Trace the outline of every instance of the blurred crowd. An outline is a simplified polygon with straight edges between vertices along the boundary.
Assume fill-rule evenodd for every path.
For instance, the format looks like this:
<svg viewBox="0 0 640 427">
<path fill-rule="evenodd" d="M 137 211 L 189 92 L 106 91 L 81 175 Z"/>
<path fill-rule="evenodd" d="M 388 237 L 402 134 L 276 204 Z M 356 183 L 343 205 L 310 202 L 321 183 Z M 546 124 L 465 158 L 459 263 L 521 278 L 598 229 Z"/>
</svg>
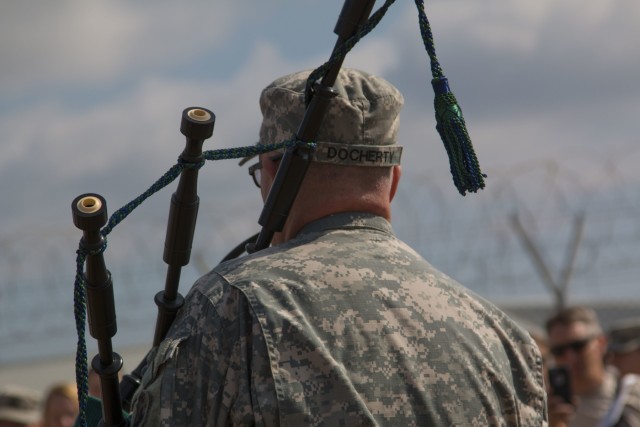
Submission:
<svg viewBox="0 0 640 427">
<path fill-rule="evenodd" d="M 595 311 L 588 307 L 577 306 L 563 309 L 547 320 L 545 334 L 531 332 L 540 349 L 543 359 L 543 373 L 547 390 L 549 427 L 631 427 L 640 426 L 640 318 L 630 319 L 614 325 L 607 331 L 603 330 Z M 52 384 L 43 396 L 35 391 L 15 386 L 0 385 L 0 427 L 72 427 L 80 411 L 75 382 Z M 99 376 L 91 369 L 89 375 L 89 395 L 101 398 Z"/>
<path fill-rule="evenodd" d="M 0 391 L 0 427 L 69 427 L 74 425 L 79 412 L 79 406 L 76 386 L 74 382 L 52 384 L 43 397 L 33 390 L 15 386 L 4 386 Z"/>
<path fill-rule="evenodd" d="M 596 312 L 588 307 L 576 306 L 562 309 L 545 322 L 546 336 L 533 336 L 540 348 L 543 358 L 543 371 L 547 390 L 549 426 L 554 427 L 576 426 L 583 427 L 629 427 L 640 426 L 640 318 L 629 319 L 611 326 L 608 331 L 603 331 Z"/>
<path fill-rule="evenodd" d="M 40 392 L 23 387 L 8 385 L 0 385 L 0 427 L 70 427 L 74 425 L 79 413 L 79 405 L 77 389 L 75 382 L 60 382 L 50 385 L 43 397 Z M 89 395 L 100 398 L 101 392 L 99 376 L 90 368 L 89 375 Z"/>
</svg>

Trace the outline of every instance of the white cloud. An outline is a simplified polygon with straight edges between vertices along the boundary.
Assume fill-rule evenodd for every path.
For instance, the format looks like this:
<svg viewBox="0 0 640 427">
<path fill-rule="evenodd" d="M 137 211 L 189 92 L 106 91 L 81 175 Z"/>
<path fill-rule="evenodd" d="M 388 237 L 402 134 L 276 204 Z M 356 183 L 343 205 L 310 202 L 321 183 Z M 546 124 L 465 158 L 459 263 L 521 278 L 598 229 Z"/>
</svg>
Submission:
<svg viewBox="0 0 640 427">
<path fill-rule="evenodd" d="M 2 75 L 1 88 L 23 89 L 26 85 L 46 81 L 71 81 L 78 79 L 83 82 L 88 78 L 95 79 L 111 73 L 123 63 L 125 58 L 123 51 L 128 41 L 136 39 L 138 23 L 135 16 L 113 3 L 71 2 L 41 2 L 38 8 L 17 1 L 10 9 L 3 11 L 0 26 L 3 40 L 11 39 L 13 43 L 6 43 L 3 47 Z"/>
<path fill-rule="evenodd" d="M 260 9 L 227 0 L 214 2 L 192 2 L 188 7 L 180 3 L 164 1 L 136 4 L 124 1 L 100 2 L 67 1 L 57 2 L 41 2 L 37 8 L 22 2 L 13 2 L 5 7 L 0 17 L 0 38 L 12 41 L 3 45 L 3 60 L 0 66 L 0 90 L 15 96 L 34 88 L 50 90 L 56 86 L 102 84 L 138 70 L 153 75 L 224 45 L 237 26 L 239 20 L 252 18 Z"/>
<path fill-rule="evenodd" d="M 638 38 L 640 31 L 636 25 L 640 17 L 640 3 L 630 0 L 623 0 L 614 2 L 570 0 L 541 0 L 537 1 L 517 0 L 488 0 L 480 2 L 472 2 L 464 0 L 449 0 L 426 3 L 426 12 L 432 26 L 436 45 L 453 45 L 459 49 L 466 45 L 518 56 L 532 55 L 539 51 L 561 51 L 566 55 L 568 50 L 575 49 L 582 51 L 586 49 L 594 55 L 622 60 L 629 56 L 629 42 Z M 417 10 L 407 6 L 404 11 L 405 30 L 413 35 L 417 34 Z"/>
<path fill-rule="evenodd" d="M 345 59 L 344 66 L 361 69 L 376 75 L 384 75 L 392 69 L 397 67 L 400 57 L 393 40 L 371 34 L 364 39 L 349 52 Z"/>
<path fill-rule="evenodd" d="M 50 193 L 62 182 L 84 182 L 91 176 L 108 181 L 122 181 L 122 168 L 127 166 L 132 182 L 142 182 L 142 186 L 150 184 L 173 164 L 184 147 L 184 137 L 179 133 L 180 115 L 184 108 L 199 106 L 211 109 L 217 117 L 213 138 L 205 143 L 204 150 L 252 145 L 257 138 L 260 116 L 257 100 L 261 89 L 273 79 L 292 70 L 316 66 L 306 61 L 296 63 L 286 60 L 276 48 L 268 43 L 258 42 L 249 56 L 241 71 L 224 80 L 207 79 L 202 81 L 155 78 L 145 80 L 131 90 L 120 94 L 109 101 L 82 108 L 69 109 L 62 103 L 52 101 L 0 116 L 0 169 L 12 176 L 11 180 L 21 182 L 22 191 L 35 191 Z M 147 188 L 120 188 L 124 199 L 140 193 Z M 5 194 L 16 191 L 15 185 L 2 189 Z M 38 180 L 38 186 L 34 185 L 34 177 L 47 176 L 47 181 Z M 8 167 L 24 165 L 16 172 Z M 217 171 L 220 167 L 212 166 L 212 170 Z"/>
</svg>

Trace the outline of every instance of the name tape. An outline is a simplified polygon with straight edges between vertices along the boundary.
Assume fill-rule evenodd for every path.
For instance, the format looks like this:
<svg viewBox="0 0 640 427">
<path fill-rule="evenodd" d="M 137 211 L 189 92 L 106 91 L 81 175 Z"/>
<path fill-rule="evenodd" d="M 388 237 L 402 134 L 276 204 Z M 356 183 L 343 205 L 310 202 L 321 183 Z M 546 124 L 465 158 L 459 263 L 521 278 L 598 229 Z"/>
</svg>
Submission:
<svg viewBox="0 0 640 427">
<path fill-rule="evenodd" d="M 313 161 L 323 163 L 329 163 L 345 165 L 366 166 L 377 166 L 379 167 L 399 165 L 402 153 L 402 146 L 396 145 L 349 145 L 325 142 L 318 142 L 317 147 L 314 153 Z"/>
</svg>

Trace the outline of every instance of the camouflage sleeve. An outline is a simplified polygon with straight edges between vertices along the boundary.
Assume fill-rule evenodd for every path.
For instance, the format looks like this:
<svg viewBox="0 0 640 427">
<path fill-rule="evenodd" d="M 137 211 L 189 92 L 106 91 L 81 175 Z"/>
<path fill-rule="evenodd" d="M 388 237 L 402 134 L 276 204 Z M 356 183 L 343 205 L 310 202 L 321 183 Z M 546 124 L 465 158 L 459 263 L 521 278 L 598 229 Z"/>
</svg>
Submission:
<svg viewBox="0 0 640 427">
<path fill-rule="evenodd" d="M 266 350 L 259 324 L 253 321 L 250 308 L 243 294 L 226 283 L 215 274 L 203 278 L 194 285 L 165 340 L 146 357 L 149 363 L 142 379 L 142 384 L 134 399 L 132 426 L 228 425 L 273 425 L 277 415 L 277 403 Z"/>
</svg>

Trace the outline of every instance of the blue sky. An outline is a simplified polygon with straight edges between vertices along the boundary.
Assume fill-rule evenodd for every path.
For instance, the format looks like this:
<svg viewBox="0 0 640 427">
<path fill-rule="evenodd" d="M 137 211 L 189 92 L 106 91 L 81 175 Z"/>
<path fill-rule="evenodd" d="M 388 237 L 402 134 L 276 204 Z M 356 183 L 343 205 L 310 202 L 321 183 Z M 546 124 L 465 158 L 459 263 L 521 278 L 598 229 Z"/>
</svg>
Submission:
<svg viewBox="0 0 640 427">
<path fill-rule="evenodd" d="M 174 163 L 184 144 L 179 128 L 181 110 L 194 105 L 210 108 L 217 116 L 214 134 L 204 149 L 246 146 L 256 141 L 260 119 L 257 100 L 260 90 L 278 76 L 304 68 L 314 68 L 327 59 L 337 37 L 332 32 L 343 2 L 336 0 L 272 0 L 265 2 L 226 0 L 182 2 L 149 0 L 96 2 L 74 1 L 5 2 L 0 15 L 0 244 L 5 255 L 0 265 L 4 270 L 3 295 L 24 277 L 38 283 L 53 273 L 59 286 L 71 287 L 74 251 L 79 235 L 71 222 L 70 203 L 78 194 L 95 191 L 106 197 L 110 213 L 138 195 Z M 455 230 L 440 202 L 446 198 L 457 212 L 509 210 L 521 202 L 525 213 L 559 208 L 567 215 L 590 205 L 590 196 L 570 198 L 567 194 L 625 194 L 608 199 L 614 204 L 638 194 L 628 191 L 640 182 L 638 135 L 640 131 L 640 55 L 638 51 L 640 4 L 637 0 L 594 1 L 574 0 L 437 0 L 425 2 L 440 62 L 461 106 L 483 171 L 489 174 L 486 191 L 460 198 L 450 180 L 446 155 L 434 127 L 433 100 L 427 55 L 420 39 L 416 8 L 412 1 L 396 1 L 380 25 L 347 55 L 346 65 L 384 76 L 406 95 L 399 138 L 405 147 L 403 192 L 399 194 L 394 219 L 400 236 L 419 244 L 416 224 L 447 224 L 436 257 L 443 265 L 474 231 Z M 215 262 L 233 245 L 256 230 L 261 202 L 245 170 L 232 161 L 209 163 L 200 173 L 201 212 L 197 230 L 204 236 L 194 242 L 196 249 L 216 246 L 207 256 L 208 265 Z M 162 191 L 140 208 L 113 234 L 108 255 L 111 266 L 139 256 L 126 249 L 149 249 L 163 238 L 171 189 Z M 549 246 L 562 253 L 569 222 L 553 225 Z M 496 206 L 505 194 L 519 194 L 518 203 Z M 126 240 L 132 229 L 147 230 L 134 244 Z M 437 181 L 443 189 L 423 195 Z M 503 252 L 521 251 L 521 247 L 511 245 Z M 480 248 L 484 236 L 473 241 Z M 0 305 L 7 313 L 7 297 Z M 160 259 L 161 247 L 151 256 Z M 545 293 L 538 282 L 536 292 Z"/>
</svg>

